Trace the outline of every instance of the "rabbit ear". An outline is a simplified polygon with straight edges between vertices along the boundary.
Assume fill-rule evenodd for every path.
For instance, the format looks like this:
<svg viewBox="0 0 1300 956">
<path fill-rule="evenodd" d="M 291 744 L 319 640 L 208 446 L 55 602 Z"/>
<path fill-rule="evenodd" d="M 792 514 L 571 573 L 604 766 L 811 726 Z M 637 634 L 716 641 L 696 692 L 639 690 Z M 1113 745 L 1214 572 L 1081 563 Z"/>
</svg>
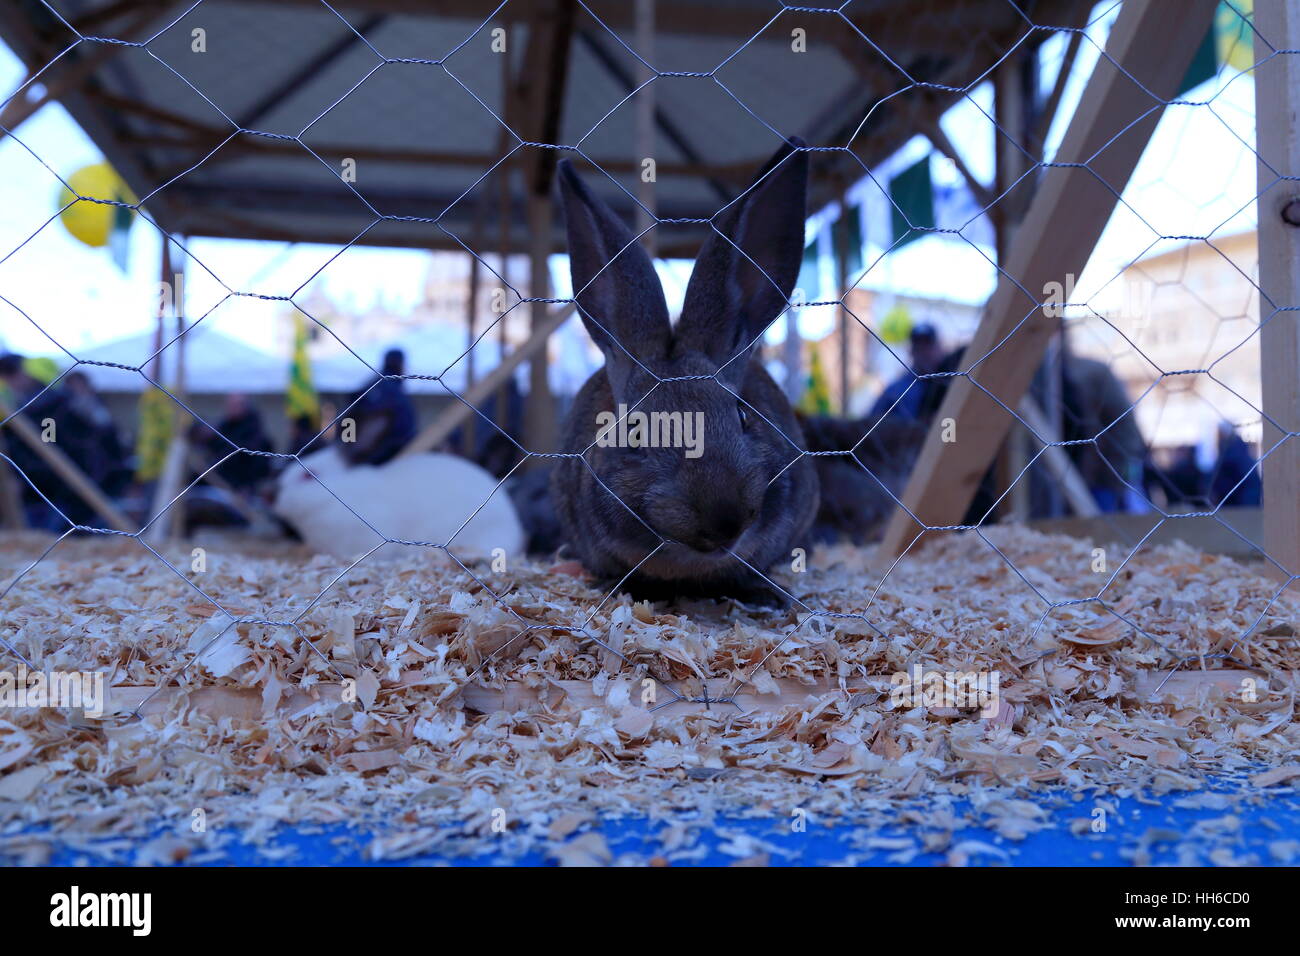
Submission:
<svg viewBox="0 0 1300 956">
<path fill-rule="evenodd" d="M 562 160 L 557 169 L 566 222 L 572 284 L 583 322 L 592 338 L 604 354 L 611 372 L 626 374 L 638 362 L 665 358 L 672 333 L 663 289 L 649 256 L 623 223 L 605 203 L 591 193 L 568 160 Z"/>
<path fill-rule="evenodd" d="M 678 345 L 702 351 L 724 365 L 759 336 L 771 321 L 786 308 L 799 273 L 803 251 L 808 163 L 802 140 L 792 139 L 779 148 L 743 196 L 726 208 L 714 221 L 715 233 L 704 242 L 689 282 L 677 331 Z"/>
</svg>

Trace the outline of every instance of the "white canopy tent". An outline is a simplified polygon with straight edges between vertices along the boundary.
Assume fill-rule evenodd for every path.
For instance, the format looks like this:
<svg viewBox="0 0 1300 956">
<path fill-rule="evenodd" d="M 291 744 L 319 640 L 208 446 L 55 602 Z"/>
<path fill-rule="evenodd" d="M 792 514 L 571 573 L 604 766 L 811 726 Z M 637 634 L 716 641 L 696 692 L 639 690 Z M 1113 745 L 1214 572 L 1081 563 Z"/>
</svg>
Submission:
<svg viewBox="0 0 1300 956">
<path fill-rule="evenodd" d="M 168 387 L 176 382 L 178 362 L 183 362 L 185 390 L 195 394 L 242 392 L 252 395 L 283 392 L 288 381 L 289 361 L 261 351 L 200 323 L 184 333 L 184 342 L 172 342 L 163 349 L 156 370 L 150 360 L 158 348 L 153 331 L 144 332 L 78 351 L 79 370 L 85 373 L 97 390 L 105 392 L 140 392 L 149 384 L 142 374 L 126 369 L 90 363 L 100 363 L 141 368 L 161 384 Z"/>
<path fill-rule="evenodd" d="M 220 394 L 240 392 L 252 395 L 271 395 L 285 392 L 290 375 L 290 359 L 264 352 L 201 322 L 185 333 L 183 360 L 180 356 L 182 341 L 168 342 L 161 354 L 157 371 L 150 362 L 157 348 L 153 332 L 144 332 L 78 351 L 79 368 L 100 392 L 138 393 L 148 385 L 143 375 L 122 366 L 142 368 L 167 388 L 176 383 L 177 361 L 183 361 L 185 389 L 188 394 Z M 446 386 L 459 392 L 467 388 L 468 361 L 464 329 L 449 325 L 429 324 L 386 343 L 373 343 L 312 362 L 313 382 L 320 393 L 350 393 L 363 386 L 377 369 L 381 368 L 383 355 L 389 348 L 400 348 L 406 355 L 406 373 L 413 376 L 442 376 Z M 581 344 L 560 337 L 557 358 L 551 369 L 553 386 L 573 392 L 592 370 L 593 361 Z M 500 362 L 500 344 L 494 337 L 486 337 L 474 347 L 475 377 L 482 377 Z M 446 395 L 443 385 L 430 379 L 412 378 L 406 386 L 414 394 Z M 526 368 L 516 375 L 521 391 L 528 391 Z M 66 355 L 55 359 L 66 363 Z"/>
</svg>

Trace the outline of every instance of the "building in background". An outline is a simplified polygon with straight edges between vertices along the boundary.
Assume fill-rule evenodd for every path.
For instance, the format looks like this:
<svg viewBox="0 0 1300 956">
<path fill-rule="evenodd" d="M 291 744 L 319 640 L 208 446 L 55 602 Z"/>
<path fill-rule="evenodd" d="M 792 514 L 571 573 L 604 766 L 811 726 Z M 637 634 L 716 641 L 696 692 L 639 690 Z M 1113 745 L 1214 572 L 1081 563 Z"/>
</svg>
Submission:
<svg viewBox="0 0 1300 956">
<path fill-rule="evenodd" d="M 1135 261 L 1087 303 L 1097 314 L 1077 305 L 1067 309 L 1070 347 L 1076 352 L 1109 362 L 1135 402 L 1137 423 L 1154 451 L 1198 446 L 1205 454 L 1216 448 L 1219 424 L 1230 423 L 1246 442 L 1258 442 L 1261 434 L 1258 268 L 1256 233 L 1248 231 L 1221 238 L 1182 244 Z"/>
</svg>

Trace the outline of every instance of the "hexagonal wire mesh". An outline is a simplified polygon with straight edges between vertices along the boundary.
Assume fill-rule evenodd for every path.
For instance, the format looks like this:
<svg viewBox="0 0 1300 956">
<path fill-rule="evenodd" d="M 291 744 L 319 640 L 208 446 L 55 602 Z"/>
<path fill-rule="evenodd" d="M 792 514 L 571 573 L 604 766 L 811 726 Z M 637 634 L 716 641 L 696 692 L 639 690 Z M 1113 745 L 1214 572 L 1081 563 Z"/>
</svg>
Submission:
<svg viewBox="0 0 1300 956">
<path fill-rule="evenodd" d="M 1231 659 L 1294 576 L 1226 519 L 1224 504 L 1257 486 L 1259 465 L 1295 434 L 1263 413 L 1257 389 L 1246 394 L 1257 371 L 1259 328 L 1293 306 L 1269 301 L 1270 314 L 1261 321 L 1256 311 L 1260 293 L 1250 246 L 1228 230 L 1252 225 L 1255 188 L 1244 204 L 1230 209 L 1242 196 L 1233 185 L 1252 177 L 1257 157 L 1251 114 L 1231 92 L 1246 85 L 1239 80 L 1262 62 L 1293 52 L 1279 49 L 1255 30 L 1249 6 L 1224 2 L 1219 16 L 1228 16 L 1245 51 L 1253 50 L 1253 61 L 1238 69 L 1220 65 L 1210 93 L 1201 100 L 1161 97 L 1144 87 L 1104 46 L 1106 31 L 1115 19 L 1115 6 L 1102 4 L 1077 24 L 1041 22 L 1009 0 L 1005 6 L 1018 18 L 1017 40 L 994 56 L 995 67 L 1023 46 L 1053 40 L 1060 69 L 1049 99 L 1055 104 L 1077 92 L 1088 71 L 1078 65 L 1090 60 L 1108 66 L 1130 81 L 1129 95 L 1144 101 L 1134 120 L 1082 162 L 1059 162 L 1050 153 L 1060 141 L 1066 110 L 1061 124 L 1035 131 L 1030 139 L 1019 138 L 1002 114 L 991 113 L 984 93 L 994 70 L 984 70 L 959 85 L 924 80 L 925 26 L 942 13 L 926 8 L 917 12 L 911 25 L 917 39 L 913 49 L 898 52 L 881 47 L 846 14 L 847 3 L 837 8 L 772 4 L 752 33 L 723 50 L 715 40 L 716 65 L 707 69 L 665 69 L 645 57 L 603 19 L 597 4 L 576 3 L 600 42 L 587 43 L 627 79 L 628 89 L 617 103 L 588 110 L 590 127 L 574 140 L 549 142 L 528 139 L 516 132 L 518 117 L 504 117 L 475 80 L 462 79 L 462 64 L 488 55 L 492 32 L 509 3 L 488 10 L 466 35 L 456 37 L 439 56 L 395 55 L 372 37 L 367 25 L 354 23 L 321 0 L 347 34 L 352 52 L 365 61 L 357 76 L 321 109 L 298 109 L 305 122 L 297 132 L 279 132 L 236 121 L 221 105 L 222 90 L 194 83 L 184 70 L 158 51 L 163 37 L 204 10 L 204 0 L 198 0 L 144 40 L 82 34 L 49 0 L 40 0 L 42 8 L 69 30 L 71 41 L 46 69 L 73 54 L 85 58 L 94 47 L 126 47 L 149 60 L 156 73 L 207 106 L 227 128 L 224 137 L 205 156 L 154 185 L 133 202 L 80 195 L 39 155 L 25 145 L 20 131 L 4 131 L 74 194 L 65 209 L 77 203 L 107 204 L 131 210 L 157 230 L 174 252 L 211 275 L 224 291 L 216 305 L 174 335 L 146 361 L 136 365 L 80 359 L 41 327 L 41 322 L 6 297 L 3 302 L 60 348 L 72 364 L 60 377 L 5 413 L 4 425 L 19 425 L 21 416 L 76 368 L 98 365 L 140 375 L 192 420 L 209 424 L 162 377 L 153 360 L 197 326 L 223 302 L 240 297 L 289 304 L 328 335 L 335 335 L 302 300 L 302 293 L 314 277 L 373 229 L 401 224 L 431 226 L 470 255 L 509 290 L 514 299 L 438 374 L 385 373 L 363 362 L 373 377 L 369 385 L 319 429 L 318 438 L 334 432 L 372 389 L 393 380 L 438 382 L 453 400 L 469 408 L 478 426 L 493 430 L 518 451 L 519 459 L 506 477 L 541 463 L 579 460 L 604 492 L 633 514 L 656 543 L 641 559 L 608 585 L 585 618 L 565 628 L 551 621 L 534 620 L 514 607 L 479 566 L 461 561 L 456 552 L 456 537 L 487 501 L 460 523 L 457 533 L 442 541 L 405 540 L 379 530 L 358 511 L 359 503 L 343 499 L 301 459 L 308 445 L 283 455 L 230 442 L 230 451 L 183 488 L 140 529 L 106 527 L 92 521 L 75 520 L 60 509 L 8 453 L 1 456 L 29 490 L 60 515 L 67 527 L 56 541 L 6 585 L 0 597 L 7 596 L 58 543 L 73 534 L 120 535 L 136 539 L 222 617 L 225 623 L 188 656 L 168 682 L 186 671 L 232 628 L 247 625 L 289 629 L 316 654 L 340 680 L 345 679 L 330 658 L 302 631 L 301 622 L 351 571 L 385 545 L 440 550 L 504 611 L 515 628 L 509 638 L 468 673 L 465 682 L 475 681 L 508 646 L 535 633 L 568 630 L 585 638 L 630 668 L 638 666 L 589 627 L 594 618 L 641 566 L 678 541 L 660 532 L 593 469 L 586 456 L 592 447 L 558 452 L 524 447 L 495 420 L 448 384 L 447 374 L 516 310 L 577 305 L 589 329 L 598 330 L 630 357 L 644 377 L 646 390 L 630 407 L 620 410 L 620 424 L 658 389 L 675 384 L 707 383 L 734 397 L 746 414 L 757 417 L 780 433 L 791 456 L 780 472 L 819 458 L 836 458 L 870 481 L 875 494 L 907 514 L 919 531 L 903 548 L 905 554 L 926 535 L 939 531 L 964 531 L 978 536 L 1043 603 L 1035 629 L 1043 627 L 1055 611 L 1092 603 L 1140 633 L 1147 634 L 1141 622 L 1120 602 L 1108 596 L 1139 549 L 1168 522 L 1198 520 L 1215 522 L 1255 549 L 1287 579 L 1247 627 L 1221 644 L 1216 656 Z M 460 91 L 463 110 L 480 110 L 498 129 L 505 146 L 496 162 L 467 178 L 456 199 L 467 195 L 524 152 L 537 151 L 576 157 L 591 167 L 595 177 L 617 190 L 640 217 L 632 243 L 668 227 L 697 227 L 758 269 L 768 285 L 782 293 L 779 314 L 747 333 L 734 352 L 742 365 L 768 331 L 796 318 L 801 310 L 822 307 L 841 312 L 879 354 L 888 354 L 906 371 L 905 386 L 878 416 L 858 420 L 861 434 L 837 447 L 813 447 L 799 434 L 785 434 L 769 412 L 746 399 L 724 373 L 733 360 L 720 361 L 716 371 L 674 375 L 637 352 L 638 344 L 621 342 L 610 316 L 594 314 L 571 297 L 520 294 L 477 250 L 445 226 L 444 214 L 425 216 L 387 214 L 312 145 L 313 134 L 382 70 L 388 82 L 419 83 L 422 73 L 395 74 L 397 68 L 427 72 Z M 691 83 L 704 95 L 720 96 L 742 122 L 766 129 L 775 142 L 786 141 L 787 132 L 766 117 L 762 83 L 753 80 L 771 66 L 742 64 L 764 35 L 806 32 L 820 27 L 836 36 L 837 50 L 871 58 L 870 70 L 884 71 L 894 90 L 870 103 L 846 143 L 792 143 L 793 155 L 803 158 L 825 156 L 854 164 L 859 181 L 871 184 L 904 222 L 903 234 L 881 243 L 881 253 L 833 296 L 808 303 L 762 265 L 764 249 L 742 248 L 734 232 L 724 228 L 730 209 L 737 209 L 763 180 L 725 202 L 713 217 L 662 217 L 597 160 L 589 146 L 619 110 L 655 84 Z M 1222 188 L 1218 196 L 1207 194 L 1216 187 L 1198 164 L 1196 180 L 1179 179 L 1171 168 L 1148 170 L 1153 182 L 1194 191 L 1155 211 L 1167 216 L 1171 207 L 1186 213 L 1186 220 L 1151 222 L 1136 198 L 1103 183 L 1116 199 L 1116 216 L 1146 229 L 1146 244 L 1122 252 L 1119 269 L 1097 281 L 1098 264 L 1090 265 L 1094 281 L 1057 297 L 1056 330 L 1079 354 L 1066 356 L 1060 348 L 1055 353 L 1054 403 L 1060 416 L 1056 422 L 1003 402 L 979 374 L 991 357 L 1017 349 L 1016 337 L 1044 312 L 1044 292 L 1024 288 L 1019 277 L 1008 272 L 1001 253 L 994 258 L 972 237 L 990 218 L 999 219 L 1012 204 L 1028 205 L 1035 185 L 1052 172 L 1097 176 L 1090 164 L 1116 141 L 1142 123 L 1167 111 L 1214 117 L 1221 125 L 1228 165 L 1220 171 Z M 226 462 L 242 453 L 302 467 L 375 536 L 376 544 L 330 578 L 297 615 L 281 617 L 241 614 L 182 571 L 150 541 L 149 533 L 187 493 Z M 192 248 L 169 233 L 148 213 L 149 204 L 172 185 L 212 162 L 220 149 L 240 136 L 300 149 L 336 180 L 369 220 L 364 229 L 301 285 L 286 295 L 269 295 L 232 288 L 196 257 Z M 854 289 L 886 270 L 889 256 L 916 237 L 937 236 L 949 244 L 964 244 L 980 256 L 996 280 L 1017 287 L 1030 305 L 1004 335 L 979 355 L 970 350 L 942 367 L 917 371 L 882 336 L 879 326 L 856 313 L 849 297 Z M 987 396 L 1005 416 L 1017 443 L 1037 446 L 1030 454 L 1024 450 L 984 504 L 959 521 L 931 523 L 904 504 L 901 485 L 876 473 L 880 463 L 862 454 L 911 392 L 938 389 L 938 395 L 960 380 Z M 1109 572 L 1095 592 L 1079 598 L 1045 592 L 1043 578 L 1022 567 L 988 534 L 990 524 L 1035 478 L 1048 495 L 1058 495 L 1069 469 L 1088 470 L 1094 485 L 1115 497 L 1141 500 L 1152 517 L 1145 531 L 1117 530 L 1132 537 L 1130 552 Z M 999 171 L 994 185 L 980 185 L 945 132 L 937 113 L 921 131 L 965 179 L 975 201 L 965 217 L 948 222 L 915 222 L 860 153 L 862 131 L 892 102 L 931 97 L 947 97 L 948 109 L 960 104 L 983 127 L 989 144 L 1008 157 L 1008 171 Z M 1180 449 L 1178 462 L 1160 462 L 1153 452 L 1173 449 L 1174 441 L 1159 441 L 1166 407 L 1187 404 L 1194 397 L 1238 430 L 1271 431 L 1262 453 L 1238 460 L 1231 478 L 1213 472 L 1188 488 L 1177 469 L 1187 464 L 1187 449 Z M 770 573 L 770 564 L 753 563 L 726 544 L 728 555 L 763 585 L 800 610 L 800 619 L 751 661 L 747 673 L 732 674 L 719 695 L 690 696 L 652 666 L 648 670 L 670 694 L 663 707 L 687 699 L 708 704 L 733 701 L 739 687 L 800 630 L 820 619 L 855 619 L 875 634 L 885 634 L 872 612 L 872 604 L 898 563 L 886 567 L 860 610 L 850 613 L 820 608 L 799 597 Z M 1195 273 L 1207 269 L 1213 256 L 1225 262 L 1233 275 L 1237 304 L 1225 306 L 1221 289 L 1204 290 Z M 1164 367 L 1169 358 L 1182 355 L 1185 335 L 1203 335 L 1202 361 L 1187 367 Z M 1210 317 L 1207 334 L 1172 327 L 1172 319 L 1192 308 Z M 12 632 L 0 636 L 4 650 L 29 666 L 33 665 Z M 46 74 L 37 69 L 4 103 L 27 96 Z M 6 252 L 5 260 L 17 254 L 58 216 L 53 216 Z M 589 279 L 588 288 L 598 283 L 614 257 L 625 249 L 607 250 L 607 260 Z M 1104 408 L 1097 394 L 1119 387 L 1119 399 Z M 1136 433 L 1143 446 L 1135 452 L 1122 436 Z M 899 455 L 909 463 L 919 448 L 919 440 Z M 291 234 L 298 225 L 290 220 L 282 227 Z M 1113 296 L 1117 289 L 1125 300 L 1114 306 Z M 345 342 L 341 344 L 361 362 L 360 356 Z M 274 102 L 253 114 L 265 116 Z M 502 477 L 494 493 L 504 495 Z M 1193 220 L 1204 228 L 1188 228 Z M 1074 394 L 1061 396 L 1062 386 Z M 1230 411 L 1216 410 L 1226 402 Z"/>
</svg>

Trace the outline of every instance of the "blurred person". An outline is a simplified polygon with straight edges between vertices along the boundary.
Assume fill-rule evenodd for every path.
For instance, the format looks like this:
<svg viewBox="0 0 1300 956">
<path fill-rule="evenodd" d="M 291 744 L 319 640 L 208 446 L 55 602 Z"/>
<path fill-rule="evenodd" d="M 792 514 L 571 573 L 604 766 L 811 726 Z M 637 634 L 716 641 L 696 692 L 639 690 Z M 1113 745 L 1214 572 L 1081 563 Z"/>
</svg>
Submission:
<svg viewBox="0 0 1300 956">
<path fill-rule="evenodd" d="M 126 453 L 115 422 L 107 406 L 83 372 L 75 370 L 65 375 L 61 383 L 67 399 L 67 409 L 74 427 L 70 436 L 72 447 L 64 447 L 71 457 L 80 464 L 87 475 L 109 495 L 119 495 L 129 482 L 131 477 Z"/>
<path fill-rule="evenodd" d="M 1069 446 L 1069 454 L 1102 512 L 1139 512 L 1149 508 L 1141 493 L 1147 458 L 1146 442 L 1137 425 L 1133 402 L 1123 384 L 1106 363 L 1067 352 L 1063 355 L 1062 399 L 1064 418 L 1061 439 L 1066 442 L 1084 442 Z"/>
<path fill-rule="evenodd" d="M 905 372 L 890 383 L 874 403 L 868 415 L 869 420 L 876 420 L 887 414 L 906 421 L 919 421 L 925 413 L 926 388 L 933 380 L 918 381 L 916 376 L 927 375 L 940 371 L 945 359 L 945 353 L 940 344 L 936 328 L 928 323 L 921 323 L 913 327 L 910 334 L 911 372 Z"/>
<path fill-rule="evenodd" d="M 5 399 L 11 411 L 21 409 L 24 418 L 91 481 L 102 489 L 113 464 L 101 446 L 102 435 L 96 422 L 102 422 L 101 416 L 83 396 L 89 385 L 84 376 L 76 372 L 48 386 L 27 372 L 22 356 L 11 353 L 0 357 L 0 378 L 7 392 Z M 5 451 L 27 480 L 20 480 L 24 510 L 28 524 L 34 528 L 58 532 L 66 531 L 68 521 L 78 525 L 97 525 L 100 519 L 94 509 L 82 499 L 45 458 L 12 429 L 5 429 L 4 442 Z M 72 389 L 67 388 L 68 378 L 73 378 Z"/>
<path fill-rule="evenodd" d="M 0 354 L 0 383 L 3 383 L 6 403 L 13 409 L 19 407 L 41 391 L 45 385 L 26 371 L 24 356 L 14 353 Z"/>
<path fill-rule="evenodd" d="M 341 449 L 346 460 L 353 465 L 363 464 L 376 465 L 384 464 L 398 455 L 415 436 L 417 431 L 415 410 L 404 384 L 405 357 L 402 349 L 392 349 L 385 353 L 380 375 L 361 390 L 350 396 L 340 424 L 344 426 L 349 418 L 354 422 L 355 433 L 353 441 L 341 441 Z"/>
<path fill-rule="evenodd" d="M 1210 490 L 1210 505 L 1216 507 L 1220 504 L 1231 507 L 1257 507 L 1261 504 L 1262 483 L 1253 448 L 1241 438 L 1234 427 L 1226 423 L 1220 423 L 1218 430 L 1218 457 L 1212 471 Z"/>
<path fill-rule="evenodd" d="M 190 443 L 207 454 L 207 464 L 225 458 L 215 472 L 236 491 L 254 494 L 272 472 L 272 460 L 266 456 L 243 453 L 230 454 L 237 448 L 255 451 L 273 451 L 270 439 L 266 432 L 259 412 L 246 395 L 239 393 L 231 393 L 225 397 L 222 415 L 214 430 L 201 422 L 196 422 L 190 433 Z"/>
<path fill-rule="evenodd" d="M 1149 489 L 1162 491 L 1167 506 L 1186 505 L 1196 507 L 1205 503 L 1208 486 L 1208 473 L 1200 466 L 1197 445 L 1183 445 L 1173 449 L 1167 466 L 1161 467 L 1154 463 L 1147 464 L 1146 484 Z"/>
</svg>

